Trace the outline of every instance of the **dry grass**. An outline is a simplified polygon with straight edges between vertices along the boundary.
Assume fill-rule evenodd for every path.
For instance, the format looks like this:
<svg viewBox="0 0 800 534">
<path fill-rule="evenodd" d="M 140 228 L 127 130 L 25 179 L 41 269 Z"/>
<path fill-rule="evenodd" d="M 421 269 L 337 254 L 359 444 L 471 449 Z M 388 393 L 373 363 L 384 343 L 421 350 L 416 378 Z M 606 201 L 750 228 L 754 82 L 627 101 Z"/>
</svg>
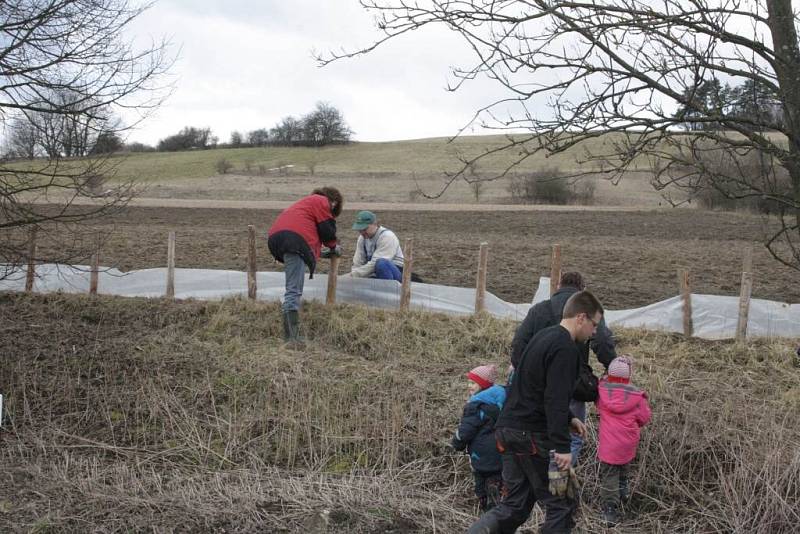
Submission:
<svg viewBox="0 0 800 534">
<path fill-rule="evenodd" d="M 504 366 L 513 324 L 486 317 L 457 318 L 417 313 L 400 314 L 348 306 L 333 309 L 307 304 L 303 317 L 313 341 L 306 352 L 286 350 L 281 344 L 278 306 L 237 300 L 214 303 L 44 295 L 0 294 L 0 331 L 6 356 L 0 364 L 0 382 L 7 400 L 7 417 L 0 438 L 0 530 L 15 532 L 311 532 L 325 522 L 329 532 L 459 532 L 475 517 L 466 457 L 449 455 L 443 446 L 456 424 L 464 398 L 463 371 L 479 362 L 492 361 Z M 713 343 L 639 331 L 622 331 L 619 344 L 637 357 L 636 381 L 650 392 L 655 421 L 644 433 L 627 532 L 794 532 L 800 507 L 800 431 L 791 417 L 800 407 L 800 375 L 790 342 Z M 593 446 L 589 446 L 581 465 L 587 495 L 578 524 L 588 532 L 599 531 Z"/>
<path fill-rule="evenodd" d="M 563 173 L 600 171 L 599 165 L 579 163 L 584 155 L 583 148 L 549 156 L 537 154 L 513 169 L 512 175 L 500 179 L 483 182 L 478 200 L 473 188 L 463 180 L 456 181 L 440 199 L 426 200 L 419 189 L 430 195 L 438 193 L 447 180 L 447 175 L 463 168 L 462 157 L 473 157 L 487 150 L 496 149 L 508 142 L 504 136 L 466 136 L 449 143 L 447 138 L 436 138 L 375 143 L 356 143 L 319 148 L 299 147 L 274 147 L 202 150 L 162 153 L 139 153 L 113 157 L 117 168 L 113 180 L 135 180 L 141 189 L 141 196 L 161 198 L 247 200 L 294 200 L 321 184 L 337 185 L 348 201 L 406 203 L 410 201 L 432 203 L 513 203 L 508 189 L 514 174 L 521 175 L 556 166 Z M 598 205 L 657 207 L 662 197 L 650 185 L 651 172 L 647 165 L 639 167 L 617 186 L 605 180 L 601 174 L 587 179 L 597 188 L 595 200 Z M 470 178 L 492 179 L 504 173 L 518 156 L 518 151 L 505 151 L 484 159 L 468 173 Z M 230 167 L 227 173 L 218 172 L 218 163 L 223 158 Z M 606 141 L 591 142 L 591 148 L 602 150 Z M 294 165 L 290 169 L 276 170 L 283 165 Z"/>
</svg>

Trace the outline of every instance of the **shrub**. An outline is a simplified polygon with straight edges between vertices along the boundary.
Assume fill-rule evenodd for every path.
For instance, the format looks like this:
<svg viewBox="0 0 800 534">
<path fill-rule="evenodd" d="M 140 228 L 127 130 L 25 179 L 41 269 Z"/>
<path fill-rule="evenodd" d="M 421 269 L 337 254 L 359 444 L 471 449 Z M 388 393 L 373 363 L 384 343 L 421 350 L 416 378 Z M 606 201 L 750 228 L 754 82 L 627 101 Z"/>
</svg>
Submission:
<svg viewBox="0 0 800 534">
<path fill-rule="evenodd" d="M 469 186 L 476 202 L 479 202 L 485 186 L 485 181 L 477 181 L 469 182 Z"/>
<path fill-rule="evenodd" d="M 82 193 L 87 196 L 99 196 L 103 194 L 105 185 L 108 179 L 105 176 L 97 174 L 92 174 L 87 176 L 83 184 Z"/>
<path fill-rule="evenodd" d="M 727 151 L 710 149 L 691 156 L 686 164 L 674 166 L 669 174 L 677 186 L 687 191 L 690 198 L 706 209 L 728 211 L 743 210 L 764 214 L 776 214 L 780 212 L 780 203 L 770 199 L 768 195 L 784 196 L 786 191 L 791 191 L 791 181 L 785 169 L 771 161 L 769 157 L 753 151 L 745 154 L 732 154 Z"/>
<path fill-rule="evenodd" d="M 564 174 L 554 169 L 543 169 L 545 170 L 514 176 L 508 186 L 508 190 L 513 200 L 524 203 L 547 204 L 590 204 L 594 202 L 595 183 L 584 179 L 571 184 Z"/>
<path fill-rule="evenodd" d="M 216 161 L 216 169 L 219 174 L 226 174 L 233 168 L 233 164 L 230 161 L 223 157 Z"/>
</svg>

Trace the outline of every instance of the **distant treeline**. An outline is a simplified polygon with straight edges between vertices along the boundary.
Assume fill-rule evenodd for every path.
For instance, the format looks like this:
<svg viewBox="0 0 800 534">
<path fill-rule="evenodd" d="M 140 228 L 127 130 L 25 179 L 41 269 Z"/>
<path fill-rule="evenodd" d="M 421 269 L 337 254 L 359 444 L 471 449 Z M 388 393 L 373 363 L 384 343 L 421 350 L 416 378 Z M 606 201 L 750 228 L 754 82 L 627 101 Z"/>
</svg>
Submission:
<svg viewBox="0 0 800 534">
<path fill-rule="evenodd" d="M 120 134 L 124 129 L 110 111 L 103 108 L 87 119 L 77 115 L 63 114 L 30 113 L 16 117 L 11 123 L 2 154 L 4 158 L 19 159 L 76 157 L 123 152 L 183 151 L 200 149 L 276 146 L 306 146 L 317 147 L 335 144 L 344 144 L 350 141 L 352 133 L 339 110 L 328 103 L 319 102 L 311 112 L 299 118 L 289 116 L 284 118 L 271 129 L 263 128 L 244 133 L 234 130 L 228 142 L 220 142 L 210 128 L 187 126 L 175 134 L 160 140 L 155 147 L 140 142 L 124 143 Z"/>
<path fill-rule="evenodd" d="M 161 151 L 176 151 L 196 149 L 277 146 L 310 146 L 317 147 L 329 145 L 349 143 L 352 133 L 341 113 L 337 108 L 327 103 L 319 102 L 313 111 L 299 118 L 289 116 L 284 118 L 271 129 L 261 128 L 244 133 L 237 131 L 232 132 L 229 142 L 220 144 L 218 137 L 213 134 L 210 128 L 185 127 L 180 132 L 160 140 L 156 148 L 148 147 L 139 143 L 128 145 L 130 151 L 156 150 Z"/>
</svg>

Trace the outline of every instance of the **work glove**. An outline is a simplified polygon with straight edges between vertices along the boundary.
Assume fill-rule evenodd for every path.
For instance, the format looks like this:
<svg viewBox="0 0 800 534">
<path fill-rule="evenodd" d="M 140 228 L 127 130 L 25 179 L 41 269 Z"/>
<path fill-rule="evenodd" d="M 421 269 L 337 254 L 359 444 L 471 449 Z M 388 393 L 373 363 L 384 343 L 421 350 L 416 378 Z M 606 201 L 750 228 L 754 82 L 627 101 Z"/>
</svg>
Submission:
<svg viewBox="0 0 800 534">
<path fill-rule="evenodd" d="M 549 488 L 550 493 L 554 496 L 562 498 L 568 496 L 569 485 L 570 479 L 569 470 L 561 471 L 556 468 L 555 470 L 551 469 L 548 470 Z"/>
<path fill-rule="evenodd" d="M 334 248 L 323 247 L 320 255 L 322 258 L 341 257 L 342 253 L 340 245 L 337 244 Z"/>
<path fill-rule="evenodd" d="M 554 451 L 550 450 L 550 460 L 548 468 L 549 490 L 552 495 L 558 497 L 563 498 L 567 496 L 567 494 L 569 483 L 569 470 L 560 470 L 555 460 Z"/>
<path fill-rule="evenodd" d="M 568 471 L 569 475 L 569 480 L 567 490 L 567 497 L 572 500 L 576 500 L 579 498 L 580 494 L 581 487 L 576 475 L 574 468 L 570 467 Z"/>
</svg>

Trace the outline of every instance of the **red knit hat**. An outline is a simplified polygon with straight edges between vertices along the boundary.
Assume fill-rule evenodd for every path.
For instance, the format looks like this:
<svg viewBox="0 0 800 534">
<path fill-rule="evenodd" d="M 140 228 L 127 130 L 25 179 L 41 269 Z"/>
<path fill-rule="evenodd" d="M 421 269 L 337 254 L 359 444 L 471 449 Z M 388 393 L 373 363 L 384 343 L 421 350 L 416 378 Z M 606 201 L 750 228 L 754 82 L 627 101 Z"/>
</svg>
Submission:
<svg viewBox="0 0 800 534">
<path fill-rule="evenodd" d="M 488 365 L 478 366 L 467 373 L 466 377 L 473 381 L 481 387 L 481 389 L 485 389 L 491 387 L 496 380 L 498 375 L 496 367 L 493 363 Z"/>
</svg>

